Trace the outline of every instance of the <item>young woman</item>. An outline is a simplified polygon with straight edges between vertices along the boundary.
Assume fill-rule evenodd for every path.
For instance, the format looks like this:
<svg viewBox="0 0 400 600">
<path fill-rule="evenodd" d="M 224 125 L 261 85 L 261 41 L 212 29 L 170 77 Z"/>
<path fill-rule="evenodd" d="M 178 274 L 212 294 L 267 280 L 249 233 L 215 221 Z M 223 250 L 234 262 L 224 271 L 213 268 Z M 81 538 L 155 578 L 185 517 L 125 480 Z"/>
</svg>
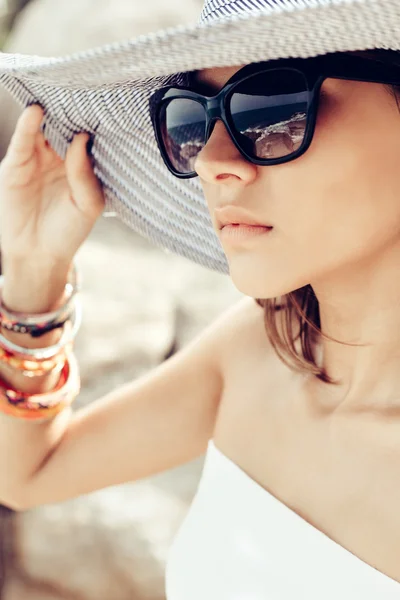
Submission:
<svg viewBox="0 0 400 600">
<path fill-rule="evenodd" d="M 397 273 L 400 260 L 400 117 L 396 81 L 400 84 L 400 62 L 397 52 L 372 50 L 193 70 L 186 86 L 162 87 L 152 98 L 154 128 L 164 162 L 177 177 L 199 177 L 215 232 L 222 245 L 233 282 L 246 296 L 185 348 L 149 374 L 114 391 L 88 407 L 74 413 L 67 407 L 37 424 L 13 417 L 0 420 L 0 500 L 18 510 L 61 501 L 105 487 L 143 478 L 206 454 L 204 471 L 195 500 L 172 546 L 167 571 L 167 600 L 252 600 L 302 598 L 400 599 L 400 368 L 400 280 Z M 76 134 L 63 161 L 46 142 L 40 127 L 44 112 L 39 105 L 24 110 L 0 170 L 1 238 L 4 276 L 2 302 L 13 313 L 42 314 L 63 305 L 65 284 L 74 256 L 104 209 L 104 195 L 86 150 L 87 134 Z M 0 362 L 1 374 L 10 389 L 41 396 L 56 388 L 60 375 L 52 369 L 30 378 Z M 21 347 L 43 349 L 60 342 L 59 328 L 34 339 L 27 333 L 2 327 L 5 338 Z M 198 123 L 204 121 L 204 140 L 198 137 Z"/>
</svg>

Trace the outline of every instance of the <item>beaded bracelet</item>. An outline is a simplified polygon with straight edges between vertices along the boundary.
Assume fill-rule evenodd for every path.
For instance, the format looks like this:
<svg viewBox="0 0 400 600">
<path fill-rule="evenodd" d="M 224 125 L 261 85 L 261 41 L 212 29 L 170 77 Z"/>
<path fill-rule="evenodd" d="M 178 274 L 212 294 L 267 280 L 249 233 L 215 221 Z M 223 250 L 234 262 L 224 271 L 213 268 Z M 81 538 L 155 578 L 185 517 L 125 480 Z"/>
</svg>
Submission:
<svg viewBox="0 0 400 600">
<path fill-rule="evenodd" d="M 75 264 L 73 264 L 72 274 L 65 287 L 66 299 L 63 305 L 53 311 L 40 314 L 33 314 L 21 312 L 15 312 L 8 309 L 3 302 L 2 297 L 2 293 L 4 282 L 4 275 L 0 275 L 0 324 L 6 329 L 18 333 L 27 333 L 34 337 L 39 337 L 50 331 L 63 326 L 66 321 L 70 318 L 72 309 L 72 304 L 74 297 L 81 289 L 81 276 Z"/>
<path fill-rule="evenodd" d="M 8 388 L 6 383 L 0 379 L 0 412 L 9 416 L 37 422 L 44 422 L 51 419 L 67 407 L 71 405 L 79 393 L 80 389 L 80 380 L 78 364 L 72 351 L 67 351 L 65 363 L 63 367 L 59 381 L 56 387 L 49 392 L 38 394 L 31 394 Z"/>
<path fill-rule="evenodd" d="M 82 308 L 77 296 L 74 296 L 74 310 L 72 314 L 72 319 L 67 321 L 64 325 L 64 331 L 62 336 L 58 343 L 54 345 L 42 348 L 28 348 L 20 346 L 10 341 L 0 333 L 0 347 L 20 358 L 26 359 L 41 360 L 49 359 L 54 357 L 70 342 L 74 339 L 80 327 L 82 319 Z"/>
</svg>

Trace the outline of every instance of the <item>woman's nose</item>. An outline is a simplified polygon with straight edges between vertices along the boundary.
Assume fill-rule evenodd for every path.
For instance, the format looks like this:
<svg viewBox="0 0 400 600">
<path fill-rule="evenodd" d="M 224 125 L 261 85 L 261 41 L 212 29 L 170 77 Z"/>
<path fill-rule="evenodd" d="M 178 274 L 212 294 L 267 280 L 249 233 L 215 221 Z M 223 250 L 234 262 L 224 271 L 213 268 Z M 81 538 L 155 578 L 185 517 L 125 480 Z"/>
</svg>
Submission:
<svg viewBox="0 0 400 600">
<path fill-rule="evenodd" d="M 230 135 L 222 121 L 219 118 L 215 123 L 211 134 L 207 142 L 197 156 L 193 167 L 201 179 L 211 183 L 217 183 L 221 181 L 225 181 L 230 178 L 246 183 L 253 181 L 257 174 L 257 166 L 245 159 L 236 147 Z"/>
</svg>

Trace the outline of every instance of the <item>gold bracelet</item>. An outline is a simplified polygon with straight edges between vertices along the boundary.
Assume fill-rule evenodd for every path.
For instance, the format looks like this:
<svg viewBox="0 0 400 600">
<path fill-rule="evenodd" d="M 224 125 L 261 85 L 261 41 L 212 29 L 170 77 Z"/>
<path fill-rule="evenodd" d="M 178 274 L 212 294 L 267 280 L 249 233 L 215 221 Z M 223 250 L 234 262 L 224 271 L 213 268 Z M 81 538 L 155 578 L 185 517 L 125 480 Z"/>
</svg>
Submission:
<svg viewBox="0 0 400 600">
<path fill-rule="evenodd" d="M 24 375 L 28 377 L 42 376 L 58 368 L 60 371 L 66 359 L 65 349 L 63 350 L 53 358 L 48 359 L 36 360 L 20 358 L 13 353 L 1 347 L 0 348 L 0 361 L 16 370 L 21 372 Z"/>
<path fill-rule="evenodd" d="M 40 422 L 46 421 L 51 419 L 67 407 L 71 405 L 79 393 L 80 389 L 80 380 L 78 364 L 72 351 L 67 351 L 65 363 L 57 386 L 52 391 L 39 394 L 31 394 L 13 389 L 9 388 L 5 382 L 0 379 L 0 411 L 6 415 L 31 421 Z"/>
</svg>

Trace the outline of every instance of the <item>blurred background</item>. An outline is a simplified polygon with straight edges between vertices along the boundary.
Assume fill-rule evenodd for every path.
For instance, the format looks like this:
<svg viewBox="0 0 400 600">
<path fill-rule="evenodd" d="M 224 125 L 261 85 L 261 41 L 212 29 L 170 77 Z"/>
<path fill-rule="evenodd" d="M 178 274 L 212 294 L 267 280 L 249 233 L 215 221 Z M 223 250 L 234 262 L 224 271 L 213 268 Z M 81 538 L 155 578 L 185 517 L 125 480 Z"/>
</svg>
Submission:
<svg viewBox="0 0 400 600">
<path fill-rule="evenodd" d="M 164 600 L 164 569 L 169 547 L 194 497 L 203 465 L 203 458 L 145 480 L 102 490 L 58 505 L 49 505 L 20 514 L 0 506 L 0 600 Z M 219 314 L 241 297 L 227 277 L 207 270 L 184 259 L 157 249 L 115 219 L 101 217 L 76 258 L 84 279 L 82 295 L 84 321 L 76 341 L 76 353 L 81 367 L 82 389 L 76 408 L 94 401 L 120 384 L 138 377 L 155 367 L 185 345 Z M 2 51 L 51 56 L 58 56 L 169 27 L 198 21 L 202 6 L 202 0 L 60 0 L 0 0 L 0 47 Z M 20 110 L 7 93 L 0 89 L 0 160 L 4 156 Z"/>
</svg>

